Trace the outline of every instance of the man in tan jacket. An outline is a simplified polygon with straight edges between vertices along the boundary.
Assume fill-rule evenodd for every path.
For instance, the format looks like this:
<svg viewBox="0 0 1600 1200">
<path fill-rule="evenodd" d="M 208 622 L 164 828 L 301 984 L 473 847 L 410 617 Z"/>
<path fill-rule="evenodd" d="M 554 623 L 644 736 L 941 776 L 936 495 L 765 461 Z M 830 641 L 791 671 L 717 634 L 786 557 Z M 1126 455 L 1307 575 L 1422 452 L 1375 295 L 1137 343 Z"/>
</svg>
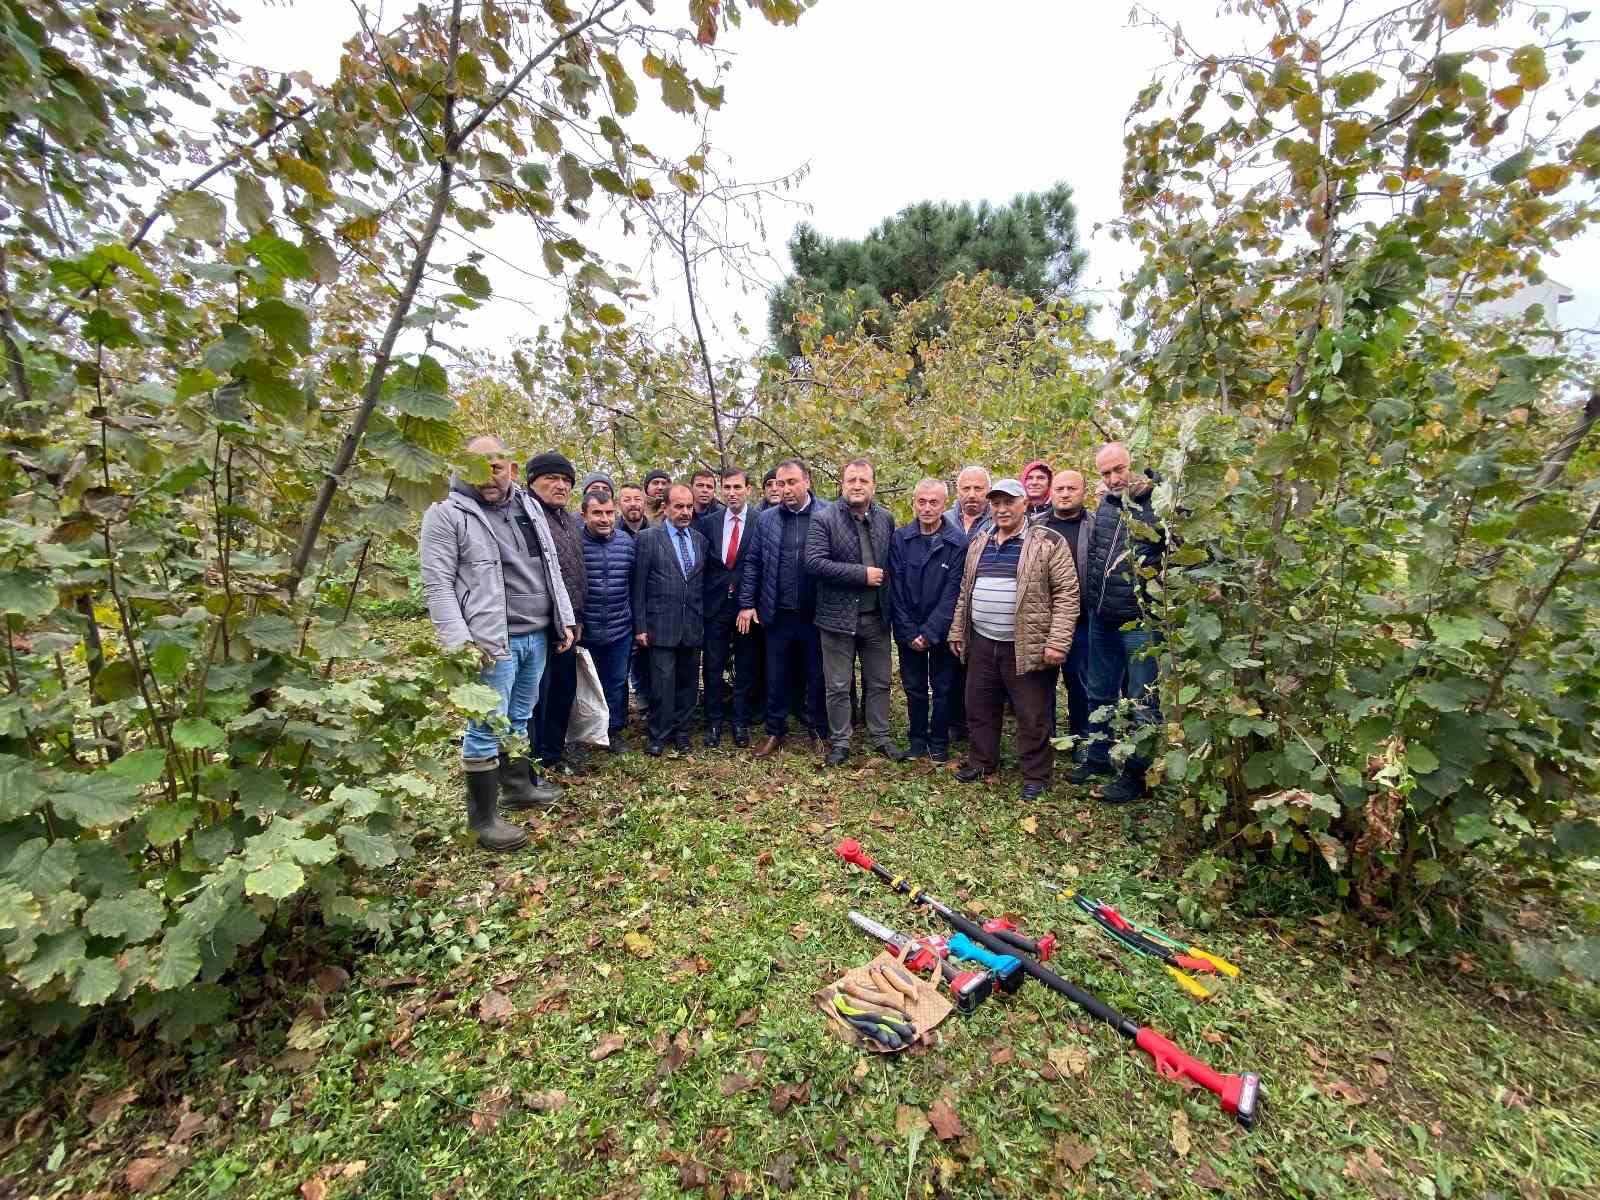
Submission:
<svg viewBox="0 0 1600 1200">
<path fill-rule="evenodd" d="M 1009 698 L 1017 718 L 1016 740 L 1023 777 L 1022 800 L 1037 800 L 1050 786 L 1053 753 L 1047 730 L 1056 668 L 1067 660 L 1079 612 L 1079 586 L 1070 547 L 1058 533 L 1042 525 L 1027 523 L 1027 496 L 1019 480 L 1002 479 L 988 492 L 994 526 L 975 536 L 967 550 L 963 578 L 948 644 L 968 667 L 965 696 L 970 742 L 969 759 L 955 777 L 967 783 L 998 771 L 1004 704 Z"/>
</svg>

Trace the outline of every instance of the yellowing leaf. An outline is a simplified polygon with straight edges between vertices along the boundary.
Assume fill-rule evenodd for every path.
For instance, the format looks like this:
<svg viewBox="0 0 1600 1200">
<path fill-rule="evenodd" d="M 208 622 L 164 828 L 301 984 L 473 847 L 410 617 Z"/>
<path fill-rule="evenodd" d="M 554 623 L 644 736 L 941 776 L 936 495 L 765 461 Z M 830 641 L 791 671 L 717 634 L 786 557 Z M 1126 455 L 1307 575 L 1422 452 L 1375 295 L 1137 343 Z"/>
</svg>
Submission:
<svg viewBox="0 0 1600 1200">
<path fill-rule="evenodd" d="M 1186 1156 L 1191 1148 L 1191 1139 L 1187 1114 L 1184 1109 L 1179 1108 L 1174 1111 L 1171 1124 L 1173 1148 L 1175 1153 L 1180 1157 Z"/>
<path fill-rule="evenodd" d="M 334 198 L 327 178 L 320 168 L 302 159 L 288 155 L 281 155 L 275 160 L 279 173 L 285 179 L 318 200 L 330 201 Z"/>
<path fill-rule="evenodd" d="M 1037 819 L 1030 815 L 1020 820 L 1019 825 L 1023 831 L 1031 835 L 1037 833 Z"/>
<path fill-rule="evenodd" d="M 1571 170 L 1567 165 L 1556 163 L 1547 163 L 1529 170 L 1526 178 L 1535 191 L 1546 194 L 1560 190 L 1570 180 Z"/>
<path fill-rule="evenodd" d="M 635 931 L 630 931 L 624 935 L 623 944 L 628 953 L 639 959 L 649 958 L 654 952 L 655 947 L 652 939 L 646 935 Z"/>
</svg>

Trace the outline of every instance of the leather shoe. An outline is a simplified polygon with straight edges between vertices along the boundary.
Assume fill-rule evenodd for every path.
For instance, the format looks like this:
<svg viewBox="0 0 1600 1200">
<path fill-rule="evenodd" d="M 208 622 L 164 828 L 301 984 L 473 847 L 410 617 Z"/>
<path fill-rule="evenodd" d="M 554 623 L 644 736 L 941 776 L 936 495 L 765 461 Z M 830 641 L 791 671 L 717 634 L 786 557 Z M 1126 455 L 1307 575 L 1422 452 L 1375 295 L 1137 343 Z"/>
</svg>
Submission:
<svg viewBox="0 0 1600 1200">
<path fill-rule="evenodd" d="M 876 752 L 892 762 L 903 762 L 912 756 L 908 751 L 890 743 L 883 743 L 875 746 Z"/>
<path fill-rule="evenodd" d="M 707 749 L 720 747 L 721 737 L 721 725 L 712 725 L 707 728 L 703 738 L 703 744 Z"/>
<path fill-rule="evenodd" d="M 776 755 L 784 740 L 784 735 L 769 735 L 755 752 L 752 758 L 759 759 L 767 759 Z"/>
<path fill-rule="evenodd" d="M 664 743 L 654 740 L 650 740 L 647 744 L 645 753 L 649 756 L 654 757 L 662 757 L 665 752 L 665 747 Z"/>
<path fill-rule="evenodd" d="M 733 728 L 733 740 L 736 747 L 741 749 L 748 748 L 750 744 L 749 734 L 746 728 L 742 726 L 736 725 Z"/>
<path fill-rule="evenodd" d="M 630 747 L 624 734 L 620 731 L 610 735 L 607 750 L 614 755 L 629 753 Z"/>
<path fill-rule="evenodd" d="M 1084 761 L 1066 776 L 1068 782 L 1075 785 L 1082 785 L 1088 783 L 1101 776 L 1108 776 L 1112 774 L 1110 767 L 1089 761 Z"/>
<path fill-rule="evenodd" d="M 691 753 L 693 749 L 692 737 L 688 734 L 677 734 L 674 739 L 674 747 L 678 753 L 687 755 Z"/>
<path fill-rule="evenodd" d="M 962 766 L 955 774 L 955 778 L 961 782 L 973 782 L 996 773 L 995 771 L 982 768 L 974 764 L 969 763 Z"/>
<path fill-rule="evenodd" d="M 1027 803 L 1037 800 L 1043 796 L 1047 789 L 1045 785 L 1034 783 L 1024 783 L 1020 791 L 1020 798 L 1022 802 Z"/>
<path fill-rule="evenodd" d="M 849 753 L 848 748 L 835 746 L 829 749 L 825 761 L 827 766 L 838 766 L 843 764 L 847 760 Z"/>
<path fill-rule="evenodd" d="M 1096 793 L 1096 798 L 1104 803 L 1116 805 L 1131 804 L 1146 797 L 1148 792 L 1143 771 L 1132 772 L 1124 771 L 1111 783 Z"/>
</svg>

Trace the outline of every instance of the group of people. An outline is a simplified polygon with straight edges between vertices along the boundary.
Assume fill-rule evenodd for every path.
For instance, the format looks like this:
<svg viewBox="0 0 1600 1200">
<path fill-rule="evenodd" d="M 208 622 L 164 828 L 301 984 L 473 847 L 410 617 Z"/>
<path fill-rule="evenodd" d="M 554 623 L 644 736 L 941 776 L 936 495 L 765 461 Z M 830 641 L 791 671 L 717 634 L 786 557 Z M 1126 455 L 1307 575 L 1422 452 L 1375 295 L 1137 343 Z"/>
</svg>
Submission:
<svg viewBox="0 0 1600 1200">
<path fill-rule="evenodd" d="M 530 458 L 518 483 L 518 463 L 501 439 L 482 435 L 466 448 L 489 463 L 485 483 L 456 479 L 421 522 L 421 572 L 431 618 L 446 649 L 474 646 L 504 722 L 470 722 L 462 741 L 469 825 L 486 850 L 515 850 L 527 834 L 499 814 L 556 800 L 578 677 L 576 646 L 588 651 L 608 704 L 610 751 L 625 754 L 629 687 L 648 707 L 646 754 L 689 753 L 699 712 L 707 748 L 728 736 L 762 760 L 780 753 L 794 718 L 831 767 L 849 758 L 858 708 L 872 748 L 887 759 L 949 762 L 952 742 L 968 742 L 956 779 L 969 783 L 998 772 L 1004 709 L 1014 711 L 1023 801 L 1036 800 L 1051 784 L 1059 681 L 1067 693 L 1067 726 L 1078 752 L 1071 782 L 1112 777 L 1097 795 L 1108 803 L 1128 803 L 1145 795 L 1148 761 L 1136 754 L 1114 768 L 1106 712 L 1126 696 L 1139 724 L 1157 721 L 1156 664 L 1141 617 L 1145 583 L 1162 569 L 1166 544 L 1150 500 L 1154 474 L 1134 471 L 1125 445 L 1108 443 L 1095 456 L 1100 503 L 1088 510 L 1084 474 L 1031 461 L 1017 477 L 996 479 L 975 465 L 957 475 L 954 505 L 943 480 L 923 478 L 912 492 L 913 519 L 900 527 L 877 500 L 875 468 L 867 457 L 844 464 L 836 501 L 816 497 L 805 462 L 788 458 L 766 474 L 757 495 L 745 470 L 697 471 L 682 485 L 660 469 L 620 487 L 603 471 L 577 478 L 571 461 L 553 450 Z M 895 645 L 909 718 L 909 747 L 897 744 L 890 725 L 890 693 Z M 506 752 L 505 726 L 530 746 L 528 758 Z"/>
</svg>

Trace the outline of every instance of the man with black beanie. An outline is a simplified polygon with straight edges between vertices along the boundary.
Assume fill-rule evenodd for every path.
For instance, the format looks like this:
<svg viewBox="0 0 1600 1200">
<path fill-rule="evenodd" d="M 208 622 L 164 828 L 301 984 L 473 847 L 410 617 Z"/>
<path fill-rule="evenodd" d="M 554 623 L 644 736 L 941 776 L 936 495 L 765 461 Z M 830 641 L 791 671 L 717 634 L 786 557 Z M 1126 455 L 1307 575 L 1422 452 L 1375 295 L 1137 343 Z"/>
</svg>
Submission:
<svg viewBox="0 0 1600 1200">
<path fill-rule="evenodd" d="M 671 477 L 667 471 L 658 468 L 650 471 L 644 478 L 643 485 L 646 497 L 648 520 L 651 525 L 663 524 L 667 493 L 671 485 Z"/>
<path fill-rule="evenodd" d="M 576 482 L 576 473 L 570 461 L 557 451 L 548 451 L 530 458 L 526 466 L 527 485 L 544 512 L 581 639 L 586 588 L 586 574 L 582 545 L 582 522 L 564 509 Z M 577 658 L 574 646 L 550 655 L 530 735 L 535 753 L 547 771 L 568 771 L 563 756 L 577 685 Z"/>
</svg>

